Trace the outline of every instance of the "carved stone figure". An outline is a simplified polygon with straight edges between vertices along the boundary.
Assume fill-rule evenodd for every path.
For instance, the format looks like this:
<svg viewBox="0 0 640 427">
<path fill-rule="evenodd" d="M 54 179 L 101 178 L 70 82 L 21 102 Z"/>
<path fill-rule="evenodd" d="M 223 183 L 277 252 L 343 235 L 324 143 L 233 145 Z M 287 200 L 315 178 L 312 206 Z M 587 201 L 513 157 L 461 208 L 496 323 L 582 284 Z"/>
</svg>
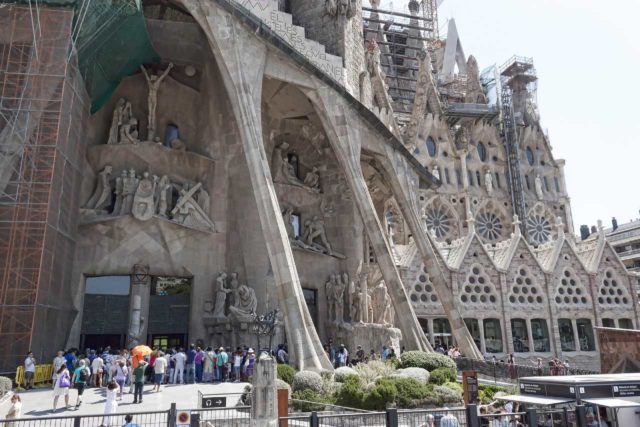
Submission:
<svg viewBox="0 0 640 427">
<path fill-rule="evenodd" d="M 325 284 L 325 292 L 327 300 L 327 316 L 329 321 L 336 319 L 336 308 L 335 293 L 335 289 L 334 291 L 336 279 L 335 274 L 330 276 L 329 280 Z"/>
<path fill-rule="evenodd" d="M 147 220 L 153 217 L 155 210 L 155 204 L 154 197 L 156 190 L 157 183 L 156 181 L 157 177 L 154 176 L 154 180 L 150 179 L 148 172 L 144 172 L 142 178 L 139 183 L 136 191 L 134 195 L 132 211 L 132 215 L 137 219 L 142 220 Z"/>
<path fill-rule="evenodd" d="M 156 130 L 156 120 L 157 96 L 160 85 L 173 67 L 173 63 L 169 63 L 168 67 L 162 74 L 158 75 L 153 74 L 149 75 L 144 67 L 140 66 L 142 71 L 148 84 L 148 127 L 147 140 L 151 141 L 154 139 Z"/>
<path fill-rule="evenodd" d="M 127 177 L 123 178 L 123 197 L 122 208 L 119 214 L 124 215 L 131 213 L 133 205 L 134 196 L 138 186 L 139 181 L 135 173 L 135 169 L 130 169 Z"/>
<path fill-rule="evenodd" d="M 257 298 L 253 289 L 244 284 L 238 288 L 238 298 L 235 304 L 229 308 L 230 312 L 235 315 L 238 320 L 250 321 L 254 318 L 257 306 Z"/>
<path fill-rule="evenodd" d="M 139 142 L 138 119 L 132 117 L 120 127 L 120 138 L 119 143 L 124 144 L 136 144 Z"/>
<path fill-rule="evenodd" d="M 313 167 L 311 171 L 307 173 L 304 180 L 304 184 L 312 190 L 316 192 L 320 192 L 320 187 L 319 176 L 317 167 Z"/>
<path fill-rule="evenodd" d="M 535 188 L 536 194 L 538 199 L 541 200 L 543 199 L 543 195 L 542 182 L 540 175 L 538 174 L 535 179 Z"/>
<path fill-rule="evenodd" d="M 239 298 L 239 286 L 240 288 L 238 277 L 238 272 L 234 272 L 230 274 L 229 286 L 231 293 L 232 298 L 227 300 L 229 306 L 237 305 Z"/>
<path fill-rule="evenodd" d="M 308 220 L 304 223 L 306 227 L 304 241 L 307 245 L 319 247 L 324 250 L 330 255 L 334 254 L 333 253 L 331 246 L 328 241 L 326 235 L 324 221 L 317 216 L 314 216 L 312 220 Z M 319 239 L 321 243 L 314 242 L 317 239 Z"/>
<path fill-rule="evenodd" d="M 295 239 L 295 230 L 293 224 L 293 216 L 292 218 L 293 211 L 290 207 L 285 207 L 283 211 L 283 220 L 285 224 L 285 228 L 286 228 L 289 239 Z"/>
<path fill-rule="evenodd" d="M 388 88 L 386 82 L 385 83 L 386 76 L 381 67 L 380 58 L 381 53 L 377 43 L 373 38 L 366 41 L 365 61 L 370 80 L 373 93 L 373 97 L 375 106 L 386 112 L 392 111 L 391 99 L 388 93 Z"/>
<path fill-rule="evenodd" d="M 165 174 L 161 178 L 157 187 L 157 194 L 156 198 L 157 208 L 157 214 L 166 219 L 167 215 L 168 204 L 171 197 L 171 191 L 172 185 L 169 179 Z"/>
<path fill-rule="evenodd" d="M 286 142 L 282 142 L 281 144 L 275 147 L 272 156 L 271 169 L 273 177 L 274 182 L 286 182 L 283 171 L 283 158 L 286 157 L 286 151 L 290 145 Z"/>
<path fill-rule="evenodd" d="M 344 297 L 345 291 L 348 285 L 348 275 L 346 279 L 347 281 L 346 283 L 338 273 L 336 276 L 334 288 L 335 306 L 336 314 L 335 321 L 338 323 L 343 323 L 344 319 Z"/>
<path fill-rule="evenodd" d="M 203 210 L 198 204 L 194 198 L 197 191 L 201 189 L 202 185 L 198 183 L 191 188 L 188 183 L 185 183 L 180 191 L 180 196 L 175 206 L 171 211 L 171 215 L 174 220 L 182 224 L 196 228 L 209 228 L 215 232 L 215 226 Z"/>
<path fill-rule="evenodd" d="M 356 14 L 357 8 L 357 4 L 356 0 L 325 0 L 325 7 L 327 14 L 333 17 L 344 16 L 348 19 L 351 19 Z"/>
<path fill-rule="evenodd" d="M 477 61 L 472 54 L 467 61 L 467 87 L 465 99 L 465 103 L 485 104 L 487 103 L 487 99 L 479 79 L 479 70 Z"/>
<path fill-rule="evenodd" d="M 485 184 L 486 190 L 488 195 L 491 196 L 493 192 L 493 176 L 490 169 L 487 169 L 485 173 Z"/>
<path fill-rule="evenodd" d="M 282 169 L 283 175 L 287 183 L 298 186 L 304 186 L 304 183 L 297 177 L 294 166 L 290 163 L 287 157 L 283 158 Z"/>
<path fill-rule="evenodd" d="M 131 108 L 132 110 L 131 103 L 123 98 L 120 98 L 117 102 L 113 112 L 111 125 L 108 138 L 107 144 L 117 144 L 119 141 L 120 132 L 120 128 L 124 123 L 128 123 L 132 115 Z"/>
<path fill-rule="evenodd" d="M 115 201 L 113 210 L 111 214 L 115 216 L 119 215 L 122 207 L 123 197 L 123 180 L 126 179 L 127 171 L 123 170 L 120 177 L 117 177 L 115 183 Z"/>
<path fill-rule="evenodd" d="M 104 169 L 99 174 L 98 182 L 94 192 L 86 205 L 87 209 L 101 210 L 109 206 L 111 202 L 111 194 L 112 188 L 110 182 L 110 176 L 112 172 L 112 168 L 110 165 L 106 165 Z"/>
<path fill-rule="evenodd" d="M 360 307 L 359 312 L 360 316 L 358 320 L 359 322 L 370 323 L 371 321 L 370 311 L 371 307 L 371 300 L 370 296 L 368 292 L 368 271 L 361 271 L 358 277 L 359 285 L 359 291 L 358 293 L 360 301 Z"/>
<path fill-rule="evenodd" d="M 381 325 L 388 324 L 385 320 L 389 318 L 389 314 L 388 312 L 390 305 L 390 298 L 387 291 L 385 283 L 382 280 L 373 290 L 372 300 L 374 317 L 373 322 Z"/>
<path fill-rule="evenodd" d="M 215 300 L 213 312 L 213 317 L 220 318 L 226 318 L 225 311 L 225 307 L 227 295 L 232 291 L 225 287 L 227 275 L 222 271 L 215 280 L 214 284 L 214 288 Z"/>
<path fill-rule="evenodd" d="M 432 172 L 433 176 L 439 180 L 440 180 L 440 173 L 439 169 L 437 165 L 436 164 L 433 168 Z"/>
<path fill-rule="evenodd" d="M 202 210 L 207 217 L 209 217 L 210 213 L 210 206 L 211 200 L 208 192 L 202 187 L 201 187 L 199 192 L 197 198 L 198 205 L 202 208 Z"/>
</svg>

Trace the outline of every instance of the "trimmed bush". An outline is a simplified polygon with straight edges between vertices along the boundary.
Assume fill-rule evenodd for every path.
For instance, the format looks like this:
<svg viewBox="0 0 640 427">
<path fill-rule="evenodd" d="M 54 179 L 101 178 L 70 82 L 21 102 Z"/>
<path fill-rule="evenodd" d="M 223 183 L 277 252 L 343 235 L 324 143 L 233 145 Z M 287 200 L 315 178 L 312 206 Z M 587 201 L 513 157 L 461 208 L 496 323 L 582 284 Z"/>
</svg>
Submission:
<svg viewBox="0 0 640 427">
<path fill-rule="evenodd" d="M 432 386 L 425 385 L 425 383 L 410 377 L 394 377 L 393 382 L 397 391 L 397 395 L 396 406 L 402 408 L 414 408 L 419 406 L 421 400 L 432 394 Z"/>
<path fill-rule="evenodd" d="M 430 373 L 430 377 L 429 382 L 438 385 L 442 385 L 448 382 L 456 382 L 456 376 L 457 372 L 455 368 L 439 368 L 434 370 Z"/>
<path fill-rule="evenodd" d="M 326 398 L 319 394 L 309 389 L 298 391 L 294 392 L 292 396 L 292 405 L 294 409 L 300 411 L 304 412 L 308 412 L 321 411 L 325 409 L 326 403 L 330 403 Z M 318 404 L 312 403 L 317 402 Z"/>
<path fill-rule="evenodd" d="M 375 382 L 378 378 L 390 376 L 396 371 L 393 366 L 384 362 L 378 360 L 374 360 L 367 363 L 363 363 L 357 364 L 354 368 L 364 385 L 371 384 Z"/>
<path fill-rule="evenodd" d="M 426 369 L 420 368 L 406 368 L 404 369 L 400 369 L 392 376 L 397 377 L 405 377 L 414 379 L 423 384 L 429 383 L 430 374 Z"/>
<path fill-rule="evenodd" d="M 12 381 L 10 378 L 6 377 L 1 377 L 0 375 L 0 397 L 4 396 L 4 395 L 12 390 Z"/>
<path fill-rule="evenodd" d="M 292 367 L 288 365 L 284 364 L 277 364 L 277 378 L 281 379 L 290 385 L 293 383 L 293 380 L 296 373 L 296 370 Z"/>
<path fill-rule="evenodd" d="M 451 368 L 456 369 L 456 365 L 454 361 L 447 356 L 437 353 L 430 353 L 419 351 L 410 351 L 402 353 L 400 361 L 402 368 L 416 367 L 425 369 L 430 372 L 439 368 Z"/>
<path fill-rule="evenodd" d="M 455 382 L 448 382 L 444 384 L 443 385 L 443 386 L 451 389 L 457 392 L 462 393 L 463 393 L 463 385 L 459 383 Z"/>
<path fill-rule="evenodd" d="M 333 381 L 334 377 L 334 371 L 332 370 L 324 369 L 320 371 L 320 374 L 323 380 L 328 381 Z"/>
<path fill-rule="evenodd" d="M 341 383 L 345 380 L 347 376 L 352 375 L 358 375 L 357 371 L 350 367 L 340 367 L 335 370 L 335 381 Z"/>
<path fill-rule="evenodd" d="M 348 376 L 335 394 L 335 402 L 337 405 L 351 408 L 362 408 L 363 402 L 365 395 L 360 378 L 356 376 Z"/>
<path fill-rule="evenodd" d="M 298 391 L 311 390 L 318 394 L 322 393 L 323 387 L 323 382 L 322 377 L 318 373 L 311 371 L 301 371 L 296 373 L 293 379 L 292 388 L 294 392 Z"/>
<path fill-rule="evenodd" d="M 389 378 L 382 378 L 376 382 L 375 387 L 370 392 L 366 394 L 363 400 L 363 409 L 384 411 L 388 406 L 394 406 L 398 393 L 393 379 Z"/>
<path fill-rule="evenodd" d="M 443 406 L 455 406 L 463 404 L 463 397 L 461 392 L 455 391 L 450 388 L 443 386 L 435 385 L 433 391 L 433 395 L 438 405 Z"/>
</svg>

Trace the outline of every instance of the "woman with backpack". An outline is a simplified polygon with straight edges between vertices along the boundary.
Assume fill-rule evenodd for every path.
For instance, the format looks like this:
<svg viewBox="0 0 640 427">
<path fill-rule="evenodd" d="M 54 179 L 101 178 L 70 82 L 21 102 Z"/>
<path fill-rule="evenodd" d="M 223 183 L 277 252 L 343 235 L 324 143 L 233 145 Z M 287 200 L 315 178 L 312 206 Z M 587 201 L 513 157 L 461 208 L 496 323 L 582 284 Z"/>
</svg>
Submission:
<svg viewBox="0 0 640 427">
<path fill-rule="evenodd" d="M 67 366 L 63 363 L 60 367 L 56 373 L 56 379 L 54 383 L 53 396 L 54 396 L 53 405 L 53 412 L 55 412 L 57 407 L 57 403 L 60 396 L 65 396 L 65 404 L 68 409 L 69 405 L 69 390 L 71 386 L 71 378 Z"/>
<path fill-rule="evenodd" d="M 78 394 L 77 400 L 75 408 L 78 409 L 82 402 L 82 396 L 86 387 L 86 386 L 91 374 L 89 369 L 86 365 L 84 360 L 80 359 L 78 365 L 73 374 L 72 382 L 77 390 Z"/>
</svg>

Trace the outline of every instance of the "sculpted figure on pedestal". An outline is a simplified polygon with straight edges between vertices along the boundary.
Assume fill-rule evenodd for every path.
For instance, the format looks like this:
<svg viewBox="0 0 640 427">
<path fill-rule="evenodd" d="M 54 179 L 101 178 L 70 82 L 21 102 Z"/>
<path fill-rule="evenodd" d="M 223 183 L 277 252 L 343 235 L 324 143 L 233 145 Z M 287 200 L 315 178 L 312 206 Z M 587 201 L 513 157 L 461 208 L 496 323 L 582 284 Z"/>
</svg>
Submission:
<svg viewBox="0 0 640 427">
<path fill-rule="evenodd" d="M 486 190 L 488 195 L 491 196 L 493 192 L 493 176 L 490 169 L 487 169 L 485 173 L 485 184 Z"/>
<path fill-rule="evenodd" d="M 389 323 L 387 321 L 390 316 L 389 310 L 391 305 L 389 296 L 384 281 L 381 281 L 373 290 L 372 300 L 373 306 L 374 318 L 373 323 L 384 325 Z"/>
<path fill-rule="evenodd" d="M 336 310 L 335 289 L 336 281 L 335 274 L 330 276 L 329 280 L 325 283 L 325 292 L 327 300 L 327 317 L 329 321 L 336 320 Z"/>
<path fill-rule="evenodd" d="M 539 174 L 537 174 L 535 180 L 535 189 L 537 197 L 540 200 L 544 199 L 543 198 L 542 182 L 541 178 Z"/>
<path fill-rule="evenodd" d="M 153 74 L 149 75 L 143 66 L 140 67 L 148 84 L 148 129 L 147 140 L 153 141 L 156 131 L 156 120 L 157 98 L 157 94 L 161 83 L 173 67 L 173 63 L 169 63 L 168 67 L 162 74 L 158 75 Z"/>
<path fill-rule="evenodd" d="M 157 208 L 157 212 L 161 217 L 166 218 L 167 214 L 168 205 L 171 198 L 171 191 L 172 185 L 169 179 L 165 174 L 161 178 L 157 188 L 158 193 L 156 197 Z"/>
<path fill-rule="evenodd" d="M 304 187 L 304 183 L 298 178 L 295 171 L 295 167 L 290 163 L 287 157 L 282 158 L 282 171 L 285 179 L 288 184 Z"/>
<path fill-rule="evenodd" d="M 344 296 L 347 285 L 342 279 L 339 274 L 335 274 L 336 279 L 335 280 L 334 291 L 336 315 L 335 319 L 336 323 L 343 323 L 344 319 Z"/>
<path fill-rule="evenodd" d="M 85 206 L 88 209 L 101 210 L 109 206 L 111 202 L 111 194 L 112 188 L 110 182 L 110 176 L 113 168 L 109 165 L 106 165 L 104 169 L 99 174 L 99 178 L 94 192 Z"/>
<path fill-rule="evenodd" d="M 137 219 L 142 220 L 147 220 L 153 217 L 155 210 L 155 205 L 154 196 L 156 191 L 157 181 L 157 177 L 154 176 L 153 182 L 150 178 L 148 172 L 144 172 L 142 178 L 139 183 L 133 199 L 132 215 Z"/>
<path fill-rule="evenodd" d="M 238 320 L 251 321 L 255 316 L 257 305 L 257 298 L 253 289 L 244 284 L 238 288 L 238 299 L 235 304 L 229 308 L 230 312 L 234 314 Z"/>
<path fill-rule="evenodd" d="M 227 295 L 232 291 L 225 287 L 227 275 L 222 271 L 215 280 L 214 284 L 214 288 L 215 300 L 213 312 L 213 317 L 222 318 L 226 318 L 225 311 L 225 307 Z"/>
<path fill-rule="evenodd" d="M 286 182 L 283 171 L 284 164 L 283 163 L 283 158 L 285 157 L 285 153 L 289 146 L 289 144 L 283 141 L 281 144 L 275 147 L 272 156 L 271 168 L 273 181 L 276 182 Z M 273 134 L 271 137 L 273 138 Z"/>
</svg>

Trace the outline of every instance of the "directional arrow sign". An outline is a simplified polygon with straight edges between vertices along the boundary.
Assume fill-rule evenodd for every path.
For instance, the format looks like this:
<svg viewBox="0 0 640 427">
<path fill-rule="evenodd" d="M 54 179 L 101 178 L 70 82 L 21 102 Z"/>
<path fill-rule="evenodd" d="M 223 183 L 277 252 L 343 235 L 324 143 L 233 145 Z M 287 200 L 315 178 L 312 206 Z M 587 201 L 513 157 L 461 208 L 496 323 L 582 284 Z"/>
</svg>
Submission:
<svg viewBox="0 0 640 427">
<path fill-rule="evenodd" d="M 215 408 L 226 407 L 226 397 L 214 396 L 204 396 L 206 397 L 202 397 L 201 406 L 203 408 Z"/>
</svg>

